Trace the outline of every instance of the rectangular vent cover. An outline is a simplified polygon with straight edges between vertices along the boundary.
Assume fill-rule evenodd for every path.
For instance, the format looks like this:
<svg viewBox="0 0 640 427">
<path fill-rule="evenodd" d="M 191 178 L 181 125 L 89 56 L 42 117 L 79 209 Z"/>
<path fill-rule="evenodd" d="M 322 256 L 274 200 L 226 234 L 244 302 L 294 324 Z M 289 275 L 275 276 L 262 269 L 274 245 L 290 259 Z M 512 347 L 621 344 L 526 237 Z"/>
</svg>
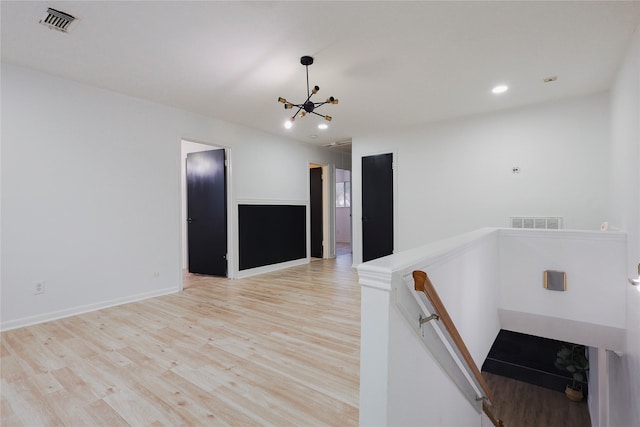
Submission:
<svg viewBox="0 0 640 427">
<path fill-rule="evenodd" d="M 68 32 L 70 24 L 75 20 L 75 17 L 63 12 L 51 8 L 47 8 L 47 15 L 41 20 L 39 22 L 44 25 L 52 29 L 64 32 Z"/>
<path fill-rule="evenodd" d="M 562 217 L 511 217 L 511 228 L 538 229 L 562 229 Z"/>
</svg>

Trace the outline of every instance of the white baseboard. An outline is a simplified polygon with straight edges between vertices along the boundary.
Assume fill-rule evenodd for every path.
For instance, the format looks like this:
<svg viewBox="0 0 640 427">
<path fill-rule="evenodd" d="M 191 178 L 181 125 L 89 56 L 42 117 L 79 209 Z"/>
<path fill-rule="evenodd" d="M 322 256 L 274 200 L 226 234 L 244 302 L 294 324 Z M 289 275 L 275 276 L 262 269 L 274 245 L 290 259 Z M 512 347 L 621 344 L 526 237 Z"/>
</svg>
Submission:
<svg viewBox="0 0 640 427">
<path fill-rule="evenodd" d="M 102 302 L 74 307 L 62 310 L 21 318 L 0 323 L 0 331 L 6 331 L 68 317 L 130 303 L 160 296 L 179 292 L 180 288 L 172 287 L 133 295 Z"/>
<path fill-rule="evenodd" d="M 277 271 L 286 268 L 307 264 L 311 261 L 309 258 L 301 258 L 301 259 L 280 263 L 238 271 L 235 278 L 239 279 L 261 274 Z"/>
</svg>

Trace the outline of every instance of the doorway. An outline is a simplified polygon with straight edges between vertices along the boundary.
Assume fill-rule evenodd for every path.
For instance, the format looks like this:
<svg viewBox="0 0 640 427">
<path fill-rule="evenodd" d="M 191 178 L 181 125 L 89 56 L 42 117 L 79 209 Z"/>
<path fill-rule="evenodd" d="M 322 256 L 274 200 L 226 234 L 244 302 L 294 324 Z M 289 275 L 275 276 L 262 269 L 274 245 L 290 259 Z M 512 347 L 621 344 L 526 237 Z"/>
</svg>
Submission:
<svg viewBox="0 0 640 427">
<path fill-rule="evenodd" d="M 308 164 L 309 172 L 308 193 L 308 215 L 307 219 L 308 229 L 308 247 L 307 245 L 308 256 L 311 261 L 320 258 L 326 259 L 335 257 L 335 237 L 334 204 L 335 194 L 334 190 L 335 184 L 335 166 L 309 161 Z"/>
<path fill-rule="evenodd" d="M 181 148 L 182 156 L 182 216 L 183 270 L 190 273 L 227 277 L 229 273 L 228 264 L 227 189 L 226 152 L 224 148 L 182 140 Z"/>
<path fill-rule="evenodd" d="M 335 217 L 335 228 L 336 256 L 339 256 L 351 253 L 352 230 L 351 227 L 351 171 L 342 169 L 336 169 L 336 194 Z"/>
<path fill-rule="evenodd" d="M 393 253 L 394 245 L 394 229 L 393 208 L 394 204 L 393 193 L 393 153 L 387 153 L 362 157 L 362 246 L 363 262 L 389 255 Z"/>
</svg>

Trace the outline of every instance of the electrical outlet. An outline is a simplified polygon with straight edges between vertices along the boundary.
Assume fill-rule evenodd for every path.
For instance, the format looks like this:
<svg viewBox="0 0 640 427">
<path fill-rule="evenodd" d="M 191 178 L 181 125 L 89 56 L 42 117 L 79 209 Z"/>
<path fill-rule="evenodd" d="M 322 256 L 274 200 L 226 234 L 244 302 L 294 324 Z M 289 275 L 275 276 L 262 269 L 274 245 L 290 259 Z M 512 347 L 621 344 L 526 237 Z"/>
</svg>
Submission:
<svg viewBox="0 0 640 427">
<path fill-rule="evenodd" d="M 160 274 L 160 273 L 156 271 L 156 272 L 153 273 L 153 277 L 155 278 L 159 278 Z"/>
<path fill-rule="evenodd" d="M 45 282 L 43 281 L 38 281 L 40 282 L 35 282 L 34 287 L 34 295 L 44 294 L 45 292 Z"/>
</svg>

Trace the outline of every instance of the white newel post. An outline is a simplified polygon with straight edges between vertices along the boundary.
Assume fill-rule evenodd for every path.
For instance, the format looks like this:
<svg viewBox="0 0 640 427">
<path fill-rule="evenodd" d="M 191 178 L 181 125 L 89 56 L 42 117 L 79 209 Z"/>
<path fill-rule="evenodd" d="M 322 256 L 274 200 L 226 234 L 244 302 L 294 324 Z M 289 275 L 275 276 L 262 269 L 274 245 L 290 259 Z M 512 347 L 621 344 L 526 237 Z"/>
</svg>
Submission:
<svg viewBox="0 0 640 427">
<path fill-rule="evenodd" d="M 387 426 L 389 349 L 389 318 L 391 299 L 391 271 L 379 269 L 372 266 L 359 265 L 358 270 L 361 289 L 361 338 L 360 361 L 360 426 Z"/>
</svg>

